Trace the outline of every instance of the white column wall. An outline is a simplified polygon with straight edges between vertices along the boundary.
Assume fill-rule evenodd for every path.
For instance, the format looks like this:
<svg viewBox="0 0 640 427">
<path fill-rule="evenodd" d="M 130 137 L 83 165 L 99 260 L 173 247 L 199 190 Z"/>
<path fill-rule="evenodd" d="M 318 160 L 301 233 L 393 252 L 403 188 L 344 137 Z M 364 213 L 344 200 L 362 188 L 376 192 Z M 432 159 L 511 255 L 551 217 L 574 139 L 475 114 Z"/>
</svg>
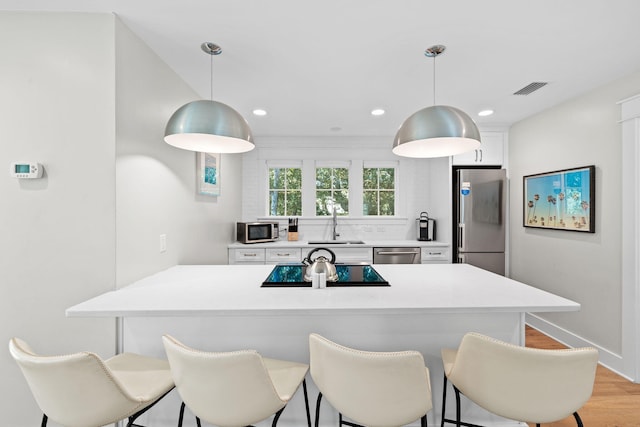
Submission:
<svg viewBox="0 0 640 427">
<path fill-rule="evenodd" d="M 91 349 L 105 356 L 112 354 L 114 347 L 114 321 L 110 319 L 69 319 L 65 317 L 65 308 L 114 288 L 115 272 L 115 222 L 114 65 L 113 15 L 26 13 L 0 12 L 0 130 L 0 195 L 0 237 L 0 342 L 4 349 L 0 354 L 2 425 L 20 427 L 39 425 L 41 415 L 21 373 L 6 348 L 10 336 L 18 336 L 31 343 L 35 350 L 55 354 Z M 8 168 L 11 161 L 37 161 L 44 165 L 44 178 L 29 181 L 10 178 Z"/>
<path fill-rule="evenodd" d="M 198 195 L 196 188 L 196 153 L 170 146 L 163 141 L 166 123 L 175 110 L 185 103 L 199 99 L 198 95 L 146 45 L 117 19 L 116 24 L 116 139 L 117 286 L 121 287 L 150 274 L 177 264 L 227 264 L 227 245 L 232 241 L 234 222 L 240 217 L 242 194 L 242 154 L 221 155 L 221 196 L 215 197 Z M 160 234 L 166 234 L 167 252 L 160 252 Z"/>
<path fill-rule="evenodd" d="M 0 339 L 6 345 L 11 336 L 20 336 L 44 354 L 60 354 L 89 349 L 107 358 L 115 353 L 115 320 L 106 319 L 65 318 L 65 308 L 175 264 L 227 263 L 227 245 L 233 236 L 233 221 L 240 216 L 242 157 L 224 154 L 221 164 L 221 197 L 209 198 L 195 194 L 195 153 L 171 148 L 161 140 L 167 119 L 181 104 L 198 98 L 193 91 L 112 14 L 25 12 L 0 12 L 0 115 L 1 119 L 0 160 L 6 174 L 0 180 L 0 233 L 2 240 L 0 247 Z M 0 407 L 4 426 L 20 427 L 39 425 L 41 414 L 18 368 L 7 351 L 0 352 L 2 378 Z M 11 161 L 36 161 L 44 164 L 43 179 L 27 181 L 11 178 L 7 170 Z M 159 253 L 159 233 L 167 234 L 167 252 Z"/>
</svg>

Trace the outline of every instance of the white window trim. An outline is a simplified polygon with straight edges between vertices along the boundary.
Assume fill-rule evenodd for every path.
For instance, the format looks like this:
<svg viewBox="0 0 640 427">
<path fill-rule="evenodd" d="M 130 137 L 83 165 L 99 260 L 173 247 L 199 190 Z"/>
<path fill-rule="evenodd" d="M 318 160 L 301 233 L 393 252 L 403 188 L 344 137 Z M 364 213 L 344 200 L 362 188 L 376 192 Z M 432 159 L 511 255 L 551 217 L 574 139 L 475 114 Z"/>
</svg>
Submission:
<svg viewBox="0 0 640 427">
<path fill-rule="evenodd" d="M 326 221 L 327 216 L 315 216 L 315 167 L 349 168 L 349 215 L 341 217 L 341 220 L 372 221 L 384 221 L 392 223 L 399 221 L 406 220 L 406 215 L 400 204 L 402 198 L 399 186 L 401 171 L 399 161 L 374 161 L 358 159 L 353 159 L 348 161 L 340 160 L 317 160 L 313 159 L 291 160 L 279 160 L 270 159 L 260 162 L 261 168 L 260 174 L 262 178 L 260 182 L 261 188 L 259 188 L 260 200 L 258 205 L 263 214 L 259 219 L 276 220 L 286 217 L 269 216 L 267 197 L 269 189 L 268 182 L 270 168 L 279 167 L 302 167 L 302 217 L 306 220 L 317 220 Z M 385 168 L 390 167 L 395 168 L 395 216 L 383 216 L 363 215 L 363 188 L 362 171 L 363 167 L 370 167 Z"/>
<path fill-rule="evenodd" d="M 281 216 L 269 216 L 269 171 L 272 168 L 302 168 L 302 176 L 303 186 L 301 189 L 303 199 L 302 214 L 304 217 L 304 184 L 305 180 L 304 175 L 304 162 L 300 160 L 274 160 L 270 159 L 264 161 L 261 173 L 263 179 L 261 180 L 262 186 L 259 190 L 261 200 L 259 205 L 266 219 L 270 219 L 285 218 Z"/>
<path fill-rule="evenodd" d="M 395 161 L 363 161 L 360 170 L 359 200 L 360 208 L 360 212 L 364 211 L 362 203 L 363 199 L 363 190 L 362 172 L 363 168 L 392 168 L 395 170 L 394 175 L 394 215 L 390 216 L 386 215 L 366 215 L 362 214 L 362 218 L 372 218 L 379 219 L 394 218 L 398 217 L 398 213 L 400 200 L 399 193 L 399 175 L 400 173 L 399 162 Z"/>
</svg>

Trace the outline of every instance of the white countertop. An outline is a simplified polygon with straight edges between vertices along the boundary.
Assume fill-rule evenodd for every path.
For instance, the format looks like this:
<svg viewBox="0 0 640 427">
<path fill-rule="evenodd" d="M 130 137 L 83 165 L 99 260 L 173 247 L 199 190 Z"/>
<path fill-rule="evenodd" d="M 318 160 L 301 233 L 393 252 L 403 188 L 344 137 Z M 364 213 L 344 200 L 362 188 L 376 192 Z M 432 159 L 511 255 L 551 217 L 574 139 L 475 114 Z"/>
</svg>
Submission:
<svg viewBox="0 0 640 427">
<path fill-rule="evenodd" d="M 273 265 L 216 265 L 176 266 L 143 279 L 119 290 L 108 292 L 67 309 L 66 314 L 71 317 L 116 317 L 254 315 L 281 315 L 306 313 L 323 314 L 341 313 L 372 314 L 524 312 L 576 311 L 581 308 L 578 303 L 466 264 L 437 264 L 385 265 L 377 264 L 373 267 L 390 283 L 391 287 L 353 287 L 316 289 L 308 288 L 260 288 L 261 284 L 272 270 Z"/>
<path fill-rule="evenodd" d="M 297 247 L 310 249 L 316 247 L 329 247 L 358 248 L 387 247 L 447 247 L 451 245 L 445 242 L 433 241 L 403 240 L 366 240 L 361 244 L 345 244 L 328 242 L 319 244 L 310 244 L 304 240 L 297 241 L 280 240 L 272 242 L 245 244 L 238 242 L 230 243 L 227 247 L 231 249 L 264 248 L 297 248 Z M 317 241 L 322 239 L 312 240 Z"/>
</svg>

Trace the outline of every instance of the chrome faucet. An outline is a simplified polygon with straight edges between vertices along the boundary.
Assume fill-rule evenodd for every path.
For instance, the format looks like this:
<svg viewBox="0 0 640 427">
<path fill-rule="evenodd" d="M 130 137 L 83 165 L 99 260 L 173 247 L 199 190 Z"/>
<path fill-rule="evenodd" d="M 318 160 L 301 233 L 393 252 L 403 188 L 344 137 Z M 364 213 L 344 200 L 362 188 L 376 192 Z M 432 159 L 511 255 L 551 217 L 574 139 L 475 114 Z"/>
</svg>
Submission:
<svg viewBox="0 0 640 427">
<path fill-rule="evenodd" d="M 337 213 L 335 205 L 333 206 L 332 219 L 332 240 L 336 240 L 338 239 L 336 238 L 340 236 L 340 234 L 336 232 L 337 224 Z"/>
</svg>

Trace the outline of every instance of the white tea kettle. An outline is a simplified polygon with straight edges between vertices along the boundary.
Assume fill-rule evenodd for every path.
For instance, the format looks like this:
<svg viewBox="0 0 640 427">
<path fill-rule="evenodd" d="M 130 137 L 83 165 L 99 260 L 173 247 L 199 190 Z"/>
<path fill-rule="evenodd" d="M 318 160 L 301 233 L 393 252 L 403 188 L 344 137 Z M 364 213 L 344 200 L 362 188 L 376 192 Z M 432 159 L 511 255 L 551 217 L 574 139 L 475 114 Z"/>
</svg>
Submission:
<svg viewBox="0 0 640 427">
<path fill-rule="evenodd" d="M 301 261 L 307 266 L 304 276 L 304 280 L 309 282 L 312 281 L 313 273 L 324 273 L 327 281 L 334 282 L 338 280 L 338 277 L 335 266 L 335 253 L 327 248 L 318 247 L 309 252 L 306 258 Z M 311 256 L 316 252 L 322 250 L 327 252 L 332 255 L 330 260 L 323 256 L 319 256 L 315 259 L 311 259 Z"/>
</svg>

